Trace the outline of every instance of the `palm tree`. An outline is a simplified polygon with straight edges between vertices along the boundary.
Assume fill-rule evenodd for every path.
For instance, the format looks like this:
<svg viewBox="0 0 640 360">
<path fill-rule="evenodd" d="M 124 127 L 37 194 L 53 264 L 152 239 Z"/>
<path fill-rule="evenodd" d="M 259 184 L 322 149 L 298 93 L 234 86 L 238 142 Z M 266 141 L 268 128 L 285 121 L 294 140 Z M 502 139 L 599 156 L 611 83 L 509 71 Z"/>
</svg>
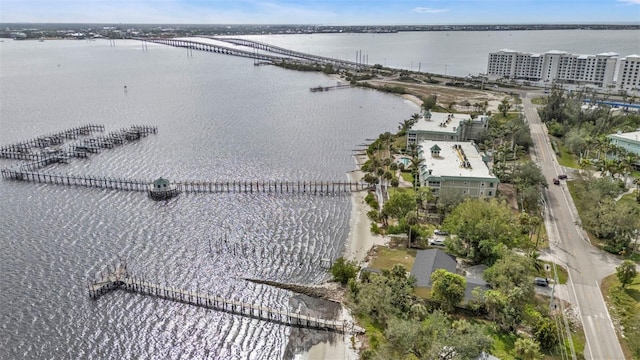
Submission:
<svg viewBox="0 0 640 360">
<path fill-rule="evenodd" d="M 410 118 L 412 122 L 412 124 L 413 124 L 417 123 L 422 116 L 418 113 L 413 113 L 415 114 L 412 114 Z"/>
<path fill-rule="evenodd" d="M 417 204 L 416 211 L 416 216 L 418 216 L 420 207 L 425 210 L 428 217 L 428 204 L 436 199 L 430 187 L 421 187 L 416 193 L 416 200 Z"/>
</svg>

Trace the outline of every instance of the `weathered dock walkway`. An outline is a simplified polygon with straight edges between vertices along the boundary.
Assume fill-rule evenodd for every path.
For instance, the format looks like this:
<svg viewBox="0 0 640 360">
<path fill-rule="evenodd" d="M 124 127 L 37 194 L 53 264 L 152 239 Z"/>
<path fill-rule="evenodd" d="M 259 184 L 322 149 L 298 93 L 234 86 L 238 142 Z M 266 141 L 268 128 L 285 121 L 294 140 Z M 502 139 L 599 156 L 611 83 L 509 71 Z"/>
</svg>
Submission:
<svg viewBox="0 0 640 360">
<path fill-rule="evenodd" d="M 232 181 L 178 181 L 174 183 L 180 193 L 253 193 L 284 194 L 309 194 L 314 195 L 350 193 L 369 189 L 369 184 L 360 182 L 320 181 L 261 181 L 236 180 Z M 148 192 L 152 180 L 118 178 L 104 176 L 78 175 L 26 170 L 21 167 L 1 168 L 0 173 L 3 179 L 15 180 L 56 185 L 78 186 L 111 190 L 142 192 Z"/>
<path fill-rule="evenodd" d="M 320 92 L 334 90 L 350 88 L 353 87 L 349 84 L 338 84 L 336 85 L 323 87 L 323 86 L 314 87 L 310 88 L 311 93 L 312 92 Z"/>
<path fill-rule="evenodd" d="M 88 290 L 90 298 L 97 299 L 102 295 L 117 289 L 121 289 L 135 293 L 159 297 L 173 301 L 185 303 L 192 305 L 254 318 L 266 321 L 284 324 L 292 326 L 335 331 L 344 333 L 354 331 L 354 327 L 349 323 L 343 320 L 329 320 L 298 313 L 266 307 L 235 300 L 227 299 L 207 293 L 176 288 L 153 283 L 130 275 L 125 264 L 118 264 L 108 273 L 104 274 L 100 280 L 88 285 Z"/>
<path fill-rule="evenodd" d="M 19 165 L 20 171 L 35 171 L 55 163 L 67 163 L 73 158 L 87 158 L 91 154 L 99 153 L 103 149 L 108 149 L 157 133 L 157 127 L 144 125 L 133 125 L 129 128 L 125 128 L 110 132 L 103 136 L 92 137 L 80 139 L 78 137 L 90 135 L 94 132 L 104 132 L 104 125 L 89 124 L 62 131 L 54 134 L 44 135 L 31 139 L 0 147 L 0 158 L 22 160 L 27 161 Z M 65 141 L 71 139 L 77 140 L 69 144 L 65 144 Z"/>
<path fill-rule="evenodd" d="M 43 135 L 37 137 L 0 147 L 0 158 L 24 160 L 39 160 L 48 155 L 49 151 L 43 150 L 47 148 L 63 144 L 66 139 L 75 139 L 79 136 L 84 136 L 92 134 L 94 132 L 104 132 L 104 125 L 88 124 L 57 132 L 58 133 Z"/>
</svg>

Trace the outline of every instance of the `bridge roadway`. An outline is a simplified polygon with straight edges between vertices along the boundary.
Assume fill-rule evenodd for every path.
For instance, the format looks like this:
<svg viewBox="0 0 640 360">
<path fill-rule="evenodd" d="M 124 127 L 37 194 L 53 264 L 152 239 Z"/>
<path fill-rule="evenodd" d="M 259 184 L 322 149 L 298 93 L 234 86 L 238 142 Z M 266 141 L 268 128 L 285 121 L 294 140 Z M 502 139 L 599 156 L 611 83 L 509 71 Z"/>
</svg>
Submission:
<svg viewBox="0 0 640 360">
<path fill-rule="evenodd" d="M 215 40 L 222 41 L 237 45 L 254 48 L 256 49 L 270 52 L 285 55 L 291 57 L 300 58 L 320 63 L 330 64 L 346 68 L 367 68 L 368 66 L 360 63 L 344 60 L 327 57 L 305 53 L 292 50 L 265 43 L 245 39 L 237 38 L 213 37 L 207 37 Z"/>
<path fill-rule="evenodd" d="M 310 54 L 296 51 L 264 43 L 248 40 L 236 38 L 203 37 L 209 39 L 227 43 L 234 46 L 226 46 L 194 40 L 167 38 L 135 38 L 136 40 L 145 41 L 172 46 L 243 57 L 272 62 L 299 62 L 309 64 L 330 64 L 341 68 L 358 69 L 366 68 L 367 66 L 355 62 Z M 237 45 L 273 53 L 285 56 L 272 55 L 257 51 L 251 51 L 238 48 Z"/>
<path fill-rule="evenodd" d="M 261 320 L 293 326 L 334 331 L 343 333 L 357 331 L 362 331 L 344 320 L 330 320 L 276 309 L 224 298 L 201 292 L 185 290 L 153 283 L 130 276 L 126 268 L 126 264 L 115 265 L 112 272 L 103 275 L 99 281 L 89 284 L 88 289 L 91 298 L 96 299 L 102 295 L 120 288 L 128 291 L 145 295 L 155 296 L 174 301 L 211 309 L 228 312 L 239 315 L 256 318 Z"/>
</svg>

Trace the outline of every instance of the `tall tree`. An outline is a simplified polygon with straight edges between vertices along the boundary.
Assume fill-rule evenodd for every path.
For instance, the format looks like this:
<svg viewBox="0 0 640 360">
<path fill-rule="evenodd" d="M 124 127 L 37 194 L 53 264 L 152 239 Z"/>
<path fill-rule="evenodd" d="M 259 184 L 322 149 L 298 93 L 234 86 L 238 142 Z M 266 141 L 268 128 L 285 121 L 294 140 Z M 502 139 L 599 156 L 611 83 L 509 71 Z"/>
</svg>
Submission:
<svg viewBox="0 0 640 360">
<path fill-rule="evenodd" d="M 453 210 L 443 223 L 443 229 L 457 235 L 451 241 L 452 249 L 457 255 L 466 257 L 476 263 L 492 264 L 500 257 L 503 246 L 511 247 L 524 245 L 526 241 L 526 230 L 524 234 L 516 216 L 505 203 L 496 199 L 487 200 L 481 199 L 467 199 Z"/>
<path fill-rule="evenodd" d="M 431 290 L 431 298 L 439 302 L 440 302 L 444 310 L 448 312 L 452 311 L 456 305 L 460 303 L 464 298 L 466 283 L 466 279 L 459 275 L 449 272 L 444 269 L 438 269 L 431 274 L 432 285 Z"/>
<path fill-rule="evenodd" d="M 635 278 L 637 274 L 636 266 L 634 262 L 630 260 L 625 260 L 622 264 L 616 267 L 616 275 L 618 279 L 621 283 L 623 288 L 632 283 Z"/>
</svg>

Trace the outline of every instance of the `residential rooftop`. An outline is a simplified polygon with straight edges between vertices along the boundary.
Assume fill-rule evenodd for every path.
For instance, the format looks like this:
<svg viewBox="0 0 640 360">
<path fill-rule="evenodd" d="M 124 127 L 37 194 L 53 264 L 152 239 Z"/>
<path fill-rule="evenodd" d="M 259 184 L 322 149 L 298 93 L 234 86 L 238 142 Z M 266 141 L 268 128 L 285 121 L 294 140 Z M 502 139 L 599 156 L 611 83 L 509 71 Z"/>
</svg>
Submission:
<svg viewBox="0 0 640 360">
<path fill-rule="evenodd" d="M 608 137 L 622 139 L 630 141 L 633 141 L 640 142 L 640 130 L 634 132 L 620 133 L 608 135 Z"/>
<path fill-rule="evenodd" d="M 425 131 L 447 133 L 456 134 L 456 130 L 460 125 L 460 121 L 466 120 L 470 120 L 471 116 L 468 114 L 458 114 L 448 113 L 430 112 L 426 111 L 424 116 L 419 119 L 411 128 L 412 131 Z"/>
<path fill-rule="evenodd" d="M 495 179 L 485 162 L 483 161 L 482 156 L 471 142 L 456 142 L 429 140 L 425 140 L 420 143 L 422 151 L 422 155 L 425 160 L 423 166 L 428 170 L 432 170 L 429 176 L 444 177 L 490 178 Z M 438 156 L 432 156 L 431 148 L 435 146 L 440 148 Z M 465 156 L 468 163 L 466 167 L 463 164 Z"/>
</svg>

